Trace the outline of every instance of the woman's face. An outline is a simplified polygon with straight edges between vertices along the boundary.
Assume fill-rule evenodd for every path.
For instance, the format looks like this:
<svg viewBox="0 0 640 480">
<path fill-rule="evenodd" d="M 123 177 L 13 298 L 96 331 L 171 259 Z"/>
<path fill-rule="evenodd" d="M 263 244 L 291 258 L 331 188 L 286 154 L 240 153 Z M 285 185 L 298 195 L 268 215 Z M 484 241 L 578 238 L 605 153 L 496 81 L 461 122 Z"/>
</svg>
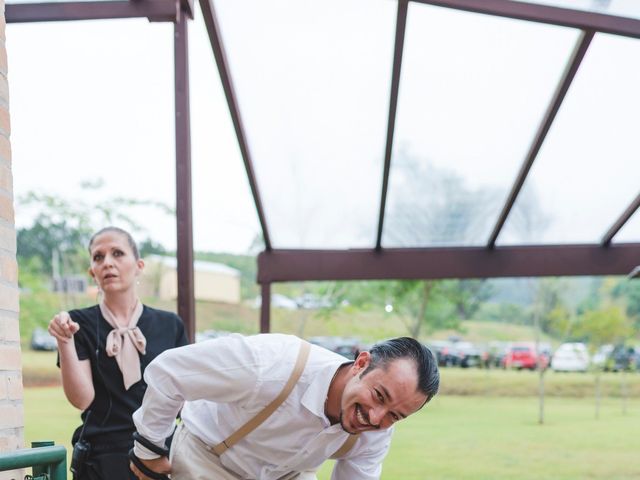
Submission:
<svg viewBox="0 0 640 480">
<path fill-rule="evenodd" d="M 144 266 L 144 262 L 136 258 L 127 240 L 126 236 L 118 232 L 106 231 L 95 238 L 90 248 L 91 262 L 89 272 L 105 295 L 120 292 L 126 292 L 135 288 L 135 283 Z"/>
</svg>

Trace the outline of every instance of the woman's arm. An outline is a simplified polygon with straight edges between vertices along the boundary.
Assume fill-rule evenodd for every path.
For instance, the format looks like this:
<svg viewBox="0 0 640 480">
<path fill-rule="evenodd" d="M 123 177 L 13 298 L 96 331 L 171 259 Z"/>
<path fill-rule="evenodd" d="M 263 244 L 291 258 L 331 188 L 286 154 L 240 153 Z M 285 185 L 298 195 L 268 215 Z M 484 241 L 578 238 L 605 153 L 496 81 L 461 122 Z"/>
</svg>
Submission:
<svg viewBox="0 0 640 480">
<path fill-rule="evenodd" d="M 91 366 L 89 359 L 79 360 L 77 353 L 73 336 L 80 328 L 78 324 L 72 320 L 67 312 L 61 312 L 54 316 L 49 325 L 48 330 L 57 340 L 63 389 L 67 398 L 72 405 L 81 410 L 87 409 L 93 401 L 95 392 L 92 380 Z"/>
</svg>

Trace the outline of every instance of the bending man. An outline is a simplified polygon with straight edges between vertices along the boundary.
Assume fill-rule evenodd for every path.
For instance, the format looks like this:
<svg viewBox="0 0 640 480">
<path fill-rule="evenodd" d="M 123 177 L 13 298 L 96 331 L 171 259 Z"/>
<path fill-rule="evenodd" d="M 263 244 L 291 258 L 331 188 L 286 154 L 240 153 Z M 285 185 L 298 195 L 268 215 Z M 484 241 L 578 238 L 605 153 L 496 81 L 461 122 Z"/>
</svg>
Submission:
<svg viewBox="0 0 640 480">
<path fill-rule="evenodd" d="M 142 443 L 161 446 L 173 430 L 176 416 L 182 407 L 182 421 L 174 436 L 170 461 L 136 441 L 134 452 L 143 466 L 154 472 L 171 473 L 174 480 L 226 479 L 297 480 L 315 479 L 315 472 L 326 459 L 338 454 L 332 478 L 336 480 L 361 480 L 378 479 L 381 474 L 381 465 L 390 445 L 393 424 L 416 412 L 436 394 L 439 384 L 439 372 L 431 352 L 419 342 L 406 337 L 389 340 L 376 345 L 368 352 L 361 352 L 353 362 L 345 362 L 344 357 L 320 347 L 308 344 L 297 337 L 277 334 L 267 334 L 248 337 L 233 335 L 164 352 L 146 369 L 145 378 L 148 387 L 141 408 L 134 413 L 133 418 Z M 139 469 L 131 466 L 139 479 L 148 479 Z M 271 405 L 273 412 L 262 412 Z"/>
</svg>

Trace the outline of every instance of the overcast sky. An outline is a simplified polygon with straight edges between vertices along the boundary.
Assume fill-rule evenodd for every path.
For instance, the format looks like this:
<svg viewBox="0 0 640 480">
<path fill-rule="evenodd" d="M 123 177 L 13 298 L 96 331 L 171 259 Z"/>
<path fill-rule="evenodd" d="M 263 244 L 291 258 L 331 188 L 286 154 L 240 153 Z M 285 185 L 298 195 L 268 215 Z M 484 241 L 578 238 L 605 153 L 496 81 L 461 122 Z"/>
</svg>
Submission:
<svg viewBox="0 0 640 480">
<path fill-rule="evenodd" d="M 243 0 L 216 4 L 275 247 L 343 248 L 372 246 L 374 240 L 382 172 L 397 3 L 390 0 Z M 101 200 L 87 197 L 79 188 L 82 181 L 104 179 L 104 194 L 175 203 L 172 25 L 134 20 L 12 25 L 7 26 L 15 196 L 36 190 L 86 202 Z M 407 153 L 433 166 L 455 172 L 470 190 L 492 189 L 506 196 L 578 36 L 577 31 L 470 14 L 410 3 L 393 156 Z M 547 228 L 528 240 L 546 243 L 596 241 L 640 191 L 640 140 L 637 117 L 640 104 L 640 41 L 597 35 L 524 188 L 534 191 L 549 222 Z M 260 230 L 208 39 L 199 16 L 190 26 L 190 50 L 194 221 L 194 242 L 197 249 L 244 253 Z M 175 248 L 175 221 L 157 212 L 141 212 L 138 218 L 152 237 L 169 248 Z M 402 199 L 403 192 L 417 192 L 401 183 L 416 181 L 398 162 L 391 167 L 389 206 Z M 629 13 L 637 1 L 584 1 L 579 6 Z M 637 213 L 618 238 L 640 242 L 640 217 Z M 509 222 L 498 244 L 523 241 Z M 16 210 L 17 225 L 29 223 L 28 211 Z"/>
<path fill-rule="evenodd" d="M 80 186 L 83 181 L 101 179 L 105 181 L 102 196 L 123 196 L 148 200 L 159 200 L 175 207 L 174 99 L 173 90 L 173 26 L 138 20 L 116 20 L 15 25 L 7 26 L 7 44 L 9 55 L 14 183 L 14 195 L 19 196 L 29 191 L 54 193 L 78 201 L 96 202 L 101 198 L 86 197 Z M 191 22 L 191 95 L 195 248 L 244 253 L 259 230 L 247 183 L 212 54 L 200 22 Z M 147 210 L 137 214 L 140 222 L 154 239 L 171 248 L 175 248 L 175 224 L 173 219 L 154 211 Z M 18 209 L 15 216 L 18 226 L 29 222 L 28 212 Z"/>
</svg>

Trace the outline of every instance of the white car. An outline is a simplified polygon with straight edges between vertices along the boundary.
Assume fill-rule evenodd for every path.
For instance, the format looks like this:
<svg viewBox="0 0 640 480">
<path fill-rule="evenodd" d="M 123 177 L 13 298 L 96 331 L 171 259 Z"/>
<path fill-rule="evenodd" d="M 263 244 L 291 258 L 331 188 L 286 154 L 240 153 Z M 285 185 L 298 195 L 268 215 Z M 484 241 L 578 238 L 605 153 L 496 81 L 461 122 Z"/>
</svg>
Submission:
<svg viewBox="0 0 640 480">
<path fill-rule="evenodd" d="M 601 346 L 593 356 L 592 359 L 592 364 L 596 367 L 601 368 L 605 368 L 607 360 L 610 356 L 615 346 L 610 344 L 606 344 Z"/>
<path fill-rule="evenodd" d="M 589 369 L 590 357 L 585 344 L 581 343 L 564 343 L 557 349 L 552 358 L 551 363 L 551 367 L 554 371 L 577 372 L 585 372 Z"/>
</svg>

